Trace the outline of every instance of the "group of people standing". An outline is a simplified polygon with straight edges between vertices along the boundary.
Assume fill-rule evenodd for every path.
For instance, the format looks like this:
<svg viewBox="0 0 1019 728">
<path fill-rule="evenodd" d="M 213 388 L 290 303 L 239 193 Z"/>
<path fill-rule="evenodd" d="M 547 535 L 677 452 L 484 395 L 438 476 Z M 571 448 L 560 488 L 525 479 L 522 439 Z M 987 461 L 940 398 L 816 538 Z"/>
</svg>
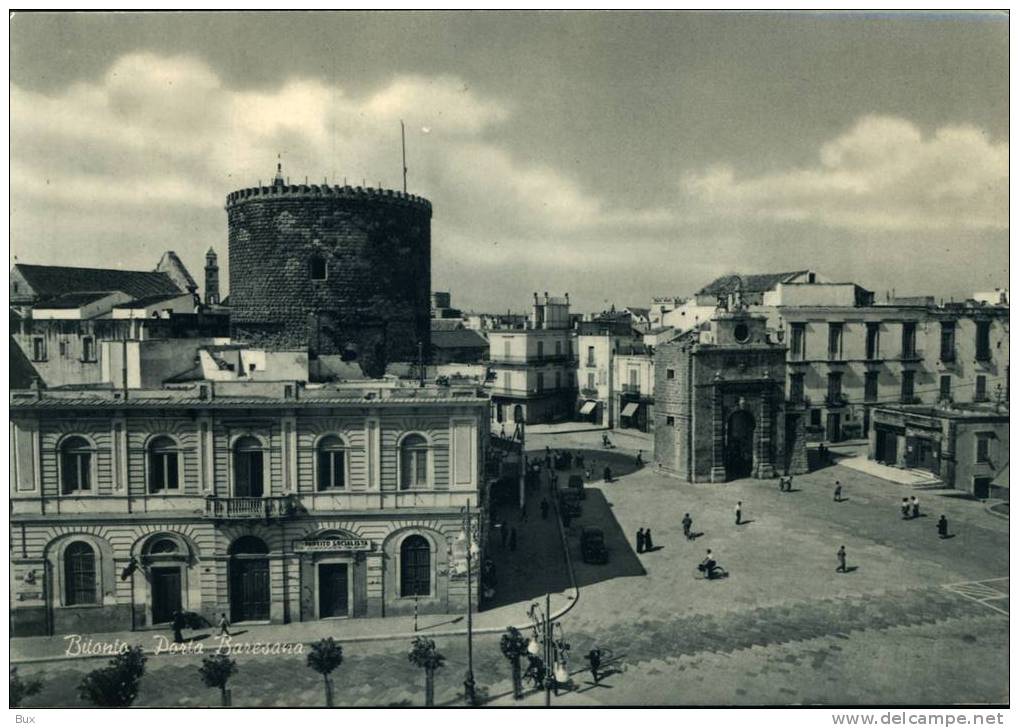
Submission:
<svg viewBox="0 0 1019 728">
<path fill-rule="evenodd" d="M 642 553 L 654 550 L 654 547 L 650 528 L 639 528 L 636 537 L 636 547 L 637 553 Z"/>
</svg>

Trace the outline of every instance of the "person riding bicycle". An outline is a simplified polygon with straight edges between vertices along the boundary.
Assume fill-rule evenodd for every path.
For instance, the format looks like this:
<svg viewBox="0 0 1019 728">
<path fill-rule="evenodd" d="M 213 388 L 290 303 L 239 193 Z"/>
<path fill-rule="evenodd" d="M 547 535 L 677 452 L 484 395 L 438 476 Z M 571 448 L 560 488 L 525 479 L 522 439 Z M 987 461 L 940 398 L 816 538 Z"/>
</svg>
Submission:
<svg viewBox="0 0 1019 728">
<path fill-rule="evenodd" d="M 718 565 L 712 553 L 711 549 L 708 549 L 705 558 L 698 566 L 698 570 L 704 573 L 706 579 L 713 579 L 717 572 Z"/>
</svg>

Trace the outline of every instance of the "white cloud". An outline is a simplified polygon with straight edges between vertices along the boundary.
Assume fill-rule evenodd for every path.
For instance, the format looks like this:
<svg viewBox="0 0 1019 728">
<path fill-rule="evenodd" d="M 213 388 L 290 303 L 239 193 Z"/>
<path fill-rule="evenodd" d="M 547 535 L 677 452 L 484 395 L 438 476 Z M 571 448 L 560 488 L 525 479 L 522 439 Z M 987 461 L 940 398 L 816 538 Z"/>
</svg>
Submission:
<svg viewBox="0 0 1019 728">
<path fill-rule="evenodd" d="M 713 214 L 779 221 L 811 222 L 830 227 L 889 231 L 971 229 L 1006 229 L 1008 224 L 1008 143 L 993 144 L 980 130 L 971 126 L 946 126 L 927 137 L 909 121 L 892 117 L 864 116 L 847 132 L 820 147 L 816 165 L 773 172 L 755 177 L 742 177 L 730 166 L 715 167 L 686 176 L 682 185 L 687 194 Z"/>
</svg>

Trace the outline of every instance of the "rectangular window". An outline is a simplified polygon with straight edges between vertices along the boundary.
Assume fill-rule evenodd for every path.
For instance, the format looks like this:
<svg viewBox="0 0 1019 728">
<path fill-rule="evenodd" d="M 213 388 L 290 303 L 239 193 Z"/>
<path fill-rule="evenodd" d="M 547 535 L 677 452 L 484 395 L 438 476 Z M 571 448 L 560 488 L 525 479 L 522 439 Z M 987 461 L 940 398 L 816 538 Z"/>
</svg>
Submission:
<svg viewBox="0 0 1019 728">
<path fill-rule="evenodd" d="M 878 390 L 879 372 L 873 371 L 868 371 L 865 375 L 865 388 L 864 397 L 866 402 L 873 402 L 877 400 L 878 396 Z"/>
<path fill-rule="evenodd" d="M 842 360 L 842 345 L 843 323 L 829 323 L 828 353 L 828 360 Z"/>
<path fill-rule="evenodd" d="M 595 346 L 588 346 L 587 351 L 587 366 L 595 366 Z"/>
<path fill-rule="evenodd" d="M 344 452 L 340 450 L 323 450 L 319 452 L 318 486 L 319 490 L 324 490 L 336 488 L 345 488 L 345 482 Z"/>
<path fill-rule="evenodd" d="M 951 375 L 941 375 L 939 383 L 939 399 L 942 401 L 951 401 Z"/>
<path fill-rule="evenodd" d="M 537 345 L 537 358 L 541 360 L 544 356 L 544 342 L 538 340 Z"/>
<path fill-rule="evenodd" d="M 951 362 L 955 361 L 955 321 L 947 321 L 941 323 L 940 350 L 940 359 L 944 362 Z"/>
<path fill-rule="evenodd" d="M 560 341 L 556 341 L 555 344 L 555 354 L 557 357 L 562 355 L 562 342 Z"/>
<path fill-rule="evenodd" d="M 170 452 L 152 452 L 150 456 L 150 492 L 157 492 L 169 489 L 178 489 L 179 485 L 178 470 L 178 458 L 176 453 Z"/>
<path fill-rule="evenodd" d="M 821 427 L 821 411 L 818 407 L 810 410 L 810 422 L 811 426 L 816 427 Z"/>
<path fill-rule="evenodd" d="M 587 389 L 593 390 L 596 386 L 595 381 L 595 372 L 587 372 Z"/>
<path fill-rule="evenodd" d="M 562 379 L 561 372 L 557 371 L 555 374 L 555 386 L 556 390 L 562 389 Z"/>
<path fill-rule="evenodd" d="M 669 426 L 674 426 L 675 422 L 675 418 L 672 416 L 666 416 L 665 421 L 666 425 Z"/>
<path fill-rule="evenodd" d="M 986 401 L 987 397 L 986 386 L 986 375 L 977 375 L 975 381 L 975 388 L 974 401 L 979 402 Z"/>
<path fill-rule="evenodd" d="M 901 392 L 901 398 L 904 403 L 908 403 L 912 401 L 914 397 L 914 390 L 915 372 L 910 370 L 906 370 L 902 372 Z"/>
<path fill-rule="evenodd" d="M 806 358 L 805 353 L 806 336 L 805 323 L 792 323 L 790 326 L 790 355 L 793 360 L 802 360 Z"/>
<path fill-rule="evenodd" d="M 838 372 L 830 372 L 827 377 L 828 393 L 828 399 L 830 404 L 841 404 L 842 396 L 842 374 Z"/>
<path fill-rule="evenodd" d="M 59 352 L 60 356 L 65 357 L 68 355 L 68 341 L 59 341 Z"/>
<path fill-rule="evenodd" d="M 795 403 L 800 403 L 803 401 L 804 393 L 804 374 L 802 373 L 790 374 L 790 400 Z"/>
<path fill-rule="evenodd" d="M 511 356 L 511 338 L 507 337 L 503 339 L 504 349 L 503 353 L 504 355 L 504 359 L 509 360 Z"/>
<path fill-rule="evenodd" d="M 89 362 L 95 361 L 95 345 L 94 338 L 90 336 L 82 338 L 82 361 Z"/>
<path fill-rule="evenodd" d="M 413 452 L 415 483 L 416 486 L 426 486 L 428 481 L 427 467 L 428 459 L 428 453 L 424 450 Z"/>
<path fill-rule="evenodd" d="M 669 380 L 673 380 L 675 377 L 675 370 L 673 369 L 666 369 L 666 379 Z"/>
<path fill-rule="evenodd" d="M 537 391 L 540 392 L 544 391 L 544 373 L 538 371 L 536 378 L 537 387 Z"/>
<path fill-rule="evenodd" d="M 989 361 L 991 358 L 990 335 L 990 321 L 978 321 L 976 324 L 976 361 Z"/>
<path fill-rule="evenodd" d="M 976 439 L 976 463 L 990 463 L 990 440 L 992 435 L 984 433 L 986 434 L 977 434 Z"/>
<path fill-rule="evenodd" d="M 874 323 L 867 323 L 866 338 L 866 359 L 871 360 L 878 359 L 880 355 L 880 323 L 872 322 Z"/>
<path fill-rule="evenodd" d="M 33 361 L 46 361 L 46 340 L 42 337 L 33 337 L 32 342 L 32 357 Z"/>
<path fill-rule="evenodd" d="M 916 326 L 915 322 L 904 322 L 902 325 L 902 343 L 901 341 L 902 358 L 916 358 Z"/>
</svg>

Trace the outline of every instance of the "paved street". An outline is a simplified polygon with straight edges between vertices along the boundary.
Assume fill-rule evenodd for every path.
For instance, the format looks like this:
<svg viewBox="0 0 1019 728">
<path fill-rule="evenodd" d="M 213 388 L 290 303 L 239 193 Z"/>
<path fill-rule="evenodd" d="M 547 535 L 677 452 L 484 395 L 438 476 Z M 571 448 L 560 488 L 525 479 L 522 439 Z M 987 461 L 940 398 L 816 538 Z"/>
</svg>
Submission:
<svg viewBox="0 0 1019 728">
<path fill-rule="evenodd" d="M 599 431 L 528 436 L 528 449 L 571 448 L 584 451 L 594 476 L 579 520 L 571 524 L 569 541 L 581 597 L 562 622 L 573 651 L 574 690 L 556 699 L 563 704 L 746 704 L 1007 702 L 1008 520 L 990 513 L 976 500 L 888 482 L 837 464 L 795 479 L 792 493 L 779 493 L 776 482 L 743 481 L 721 485 L 683 483 L 633 464 L 638 447 L 649 460 L 650 447 L 644 440 L 613 434 L 616 450 L 601 451 Z M 423 675 L 406 661 L 407 640 L 345 645 L 346 661 L 335 677 L 338 705 L 409 705 L 423 702 Z M 234 680 L 234 705 L 322 705 L 322 680 L 297 657 L 239 657 L 240 671 Z M 564 577 L 552 536 L 532 501 L 516 557 L 497 553 L 501 578 L 516 582 L 525 563 L 542 583 L 526 593 L 511 589 L 521 602 L 499 606 L 499 614 L 517 614 L 545 586 L 553 589 Z M 219 696 L 200 685 L 195 657 L 162 657 L 151 660 L 138 705 L 215 705 Z M 511 704 L 508 664 L 498 651 L 498 635 L 483 635 L 475 639 L 475 673 L 489 703 Z M 22 673 L 43 675 L 46 686 L 29 704 L 78 705 L 73 687 L 96 662 L 24 666 Z M 459 704 L 466 659 L 462 636 L 436 640 L 449 661 L 437 676 L 436 703 Z M 583 565 L 579 552 L 579 529 L 587 524 L 604 528 L 612 559 L 608 565 Z M 580 658 L 594 643 L 610 649 L 615 656 L 602 686 L 592 685 Z M 731 577 L 710 582 L 693 578 L 705 548 L 712 548 Z M 903 522 L 896 507 L 904 495 L 919 495 L 924 517 Z M 651 527 L 656 551 L 639 555 L 633 551 L 633 536 L 639 527 Z M 846 545 L 850 573 L 835 574 L 835 550 Z M 934 523 L 944 512 L 954 538 L 938 540 Z M 699 538 L 684 540 L 680 520 L 689 511 Z M 736 527 L 732 508 L 742 499 L 746 524 Z M 834 480 L 841 481 L 847 501 L 832 502 Z M 605 485 L 599 477 L 607 462 L 618 479 Z M 540 705 L 544 696 L 531 692 L 523 702 Z"/>
</svg>

